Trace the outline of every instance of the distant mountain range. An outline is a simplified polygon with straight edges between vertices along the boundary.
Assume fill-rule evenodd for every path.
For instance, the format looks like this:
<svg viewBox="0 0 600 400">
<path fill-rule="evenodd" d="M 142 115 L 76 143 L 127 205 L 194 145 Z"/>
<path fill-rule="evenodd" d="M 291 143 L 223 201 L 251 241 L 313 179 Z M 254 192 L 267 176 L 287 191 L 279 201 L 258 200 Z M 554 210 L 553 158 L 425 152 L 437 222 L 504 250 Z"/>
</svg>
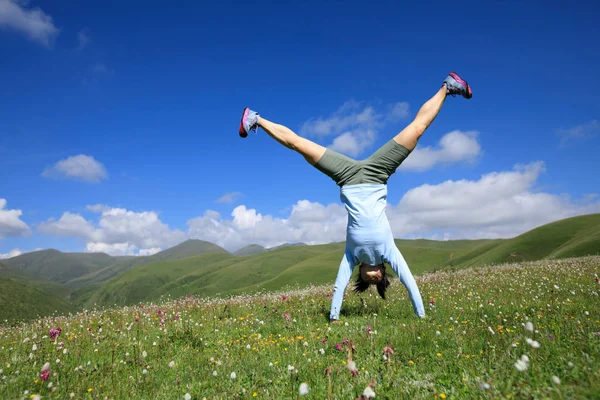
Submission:
<svg viewBox="0 0 600 400">
<path fill-rule="evenodd" d="M 181 296 L 188 295 L 211 296 L 254 292 L 260 290 L 278 290 L 288 286 L 330 283 L 334 281 L 343 252 L 345 242 L 324 245 L 288 244 L 269 249 L 256 245 L 250 245 L 231 253 L 215 244 L 199 240 L 189 240 L 152 256 L 136 257 L 116 257 L 101 253 L 64 253 L 53 249 L 37 251 L 0 261 L 0 320 L 30 319 L 40 315 L 69 312 L 85 307 L 123 305 L 159 300 L 163 296 Z M 511 239 L 435 241 L 429 240 L 395 240 L 415 275 L 435 270 L 512 262 L 588 255 L 600 253 L 600 213 L 566 219 L 542 226 Z"/>
</svg>

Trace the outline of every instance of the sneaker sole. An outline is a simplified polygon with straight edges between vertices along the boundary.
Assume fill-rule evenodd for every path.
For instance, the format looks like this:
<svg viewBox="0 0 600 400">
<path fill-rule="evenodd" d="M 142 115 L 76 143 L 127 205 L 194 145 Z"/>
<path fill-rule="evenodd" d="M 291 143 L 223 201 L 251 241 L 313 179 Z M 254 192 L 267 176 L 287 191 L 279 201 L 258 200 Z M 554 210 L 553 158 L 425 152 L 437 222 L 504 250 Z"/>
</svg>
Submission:
<svg viewBox="0 0 600 400">
<path fill-rule="evenodd" d="M 459 83 L 467 88 L 467 95 L 465 96 L 468 100 L 469 99 L 472 97 L 472 91 L 468 83 L 461 78 L 454 72 L 450 72 L 449 75 Z"/>
<path fill-rule="evenodd" d="M 241 119 L 239 130 L 239 136 L 243 138 L 245 138 L 248 136 L 248 132 L 246 132 L 243 125 L 244 119 L 249 109 L 250 108 L 244 108 Z"/>
</svg>

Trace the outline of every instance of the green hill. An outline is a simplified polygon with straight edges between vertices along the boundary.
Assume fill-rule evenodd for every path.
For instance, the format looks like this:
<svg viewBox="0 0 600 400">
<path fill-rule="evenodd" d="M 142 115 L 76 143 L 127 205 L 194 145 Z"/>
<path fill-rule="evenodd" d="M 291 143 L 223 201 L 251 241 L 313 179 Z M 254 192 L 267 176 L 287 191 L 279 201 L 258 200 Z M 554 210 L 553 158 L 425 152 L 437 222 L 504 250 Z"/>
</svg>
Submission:
<svg viewBox="0 0 600 400">
<path fill-rule="evenodd" d="M 460 268 L 464 268 L 475 265 L 491 265 L 509 262 L 572 257 L 600 254 L 600 213 L 569 218 L 544 225 L 520 235 L 514 238 L 490 242 L 474 249 L 468 253 L 449 261 L 446 265 Z"/>
<path fill-rule="evenodd" d="M 264 290 L 279 290 L 286 286 L 303 286 L 334 282 L 344 247 L 344 242 L 313 246 L 285 246 L 255 254 L 239 257 L 224 254 L 220 257 L 196 256 L 177 261 L 170 261 L 148 264 L 136 267 L 112 279 L 96 292 L 90 292 L 85 305 L 131 304 L 141 301 L 156 300 L 165 295 L 176 297 L 193 294 L 205 296 L 248 293 Z M 428 240 L 395 240 L 415 275 L 451 268 L 463 268 L 474 265 L 488 265 L 516 261 L 589 255 L 600 253 L 600 214 L 595 214 L 571 218 L 545 225 L 511 239 L 438 241 Z M 390 268 L 389 273 L 394 275 Z"/>
<path fill-rule="evenodd" d="M 212 243 L 199 240 L 188 240 L 178 245 L 161 252 L 155 254 L 151 256 L 131 257 L 121 260 L 114 264 L 68 282 L 67 284 L 77 290 L 70 299 L 75 303 L 83 303 L 88 301 L 95 290 L 105 282 L 114 277 L 119 275 L 132 268 L 141 265 L 153 263 L 161 261 L 183 259 L 191 256 L 209 253 L 230 254 L 226 250 Z"/>
<path fill-rule="evenodd" d="M 116 258 L 103 253 L 65 253 L 52 249 L 26 253 L 3 261 L 6 266 L 14 270 L 24 272 L 35 277 L 48 279 L 55 282 L 64 283 L 93 271 L 115 263 Z"/>
<path fill-rule="evenodd" d="M 246 256 L 248 255 L 261 253 L 268 250 L 263 247 L 259 245 L 253 244 L 244 247 L 234 252 L 233 254 L 237 256 Z"/>
<path fill-rule="evenodd" d="M 164 295 L 179 297 L 189 294 L 211 295 L 253 292 L 264 289 L 270 290 L 279 289 L 287 285 L 297 285 L 302 286 L 332 282 L 335 278 L 345 244 L 343 242 L 324 245 L 306 246 L 287 246 L 253 255 L 238 257 L 226 254 L 206 255 L 197 256 L 177 261 L 170 261 L 147 264 L 135 267 L 109 281 L 95 293 L 89 293 L 85 305 L 122 305 L 157 299 Z M 398 240 L 397 243 L 416 274 L 436 268 L 440 268 L 453 257 L 464 254 L 487 240 L 442 242 L 419 240 Z"/>
<path fill-rule="evenodd" d="M 48 291 L 24 282 L 4 276 L 0 276 L 0 321 L 7 320 L 13 322 L 23 320 L 27 320 L 41 316 L 48 316 L 54 313 L 58 315 L 63 315 L 74 311 L 74 307 L 70 304 L 56 295 Z"/>
</svg>

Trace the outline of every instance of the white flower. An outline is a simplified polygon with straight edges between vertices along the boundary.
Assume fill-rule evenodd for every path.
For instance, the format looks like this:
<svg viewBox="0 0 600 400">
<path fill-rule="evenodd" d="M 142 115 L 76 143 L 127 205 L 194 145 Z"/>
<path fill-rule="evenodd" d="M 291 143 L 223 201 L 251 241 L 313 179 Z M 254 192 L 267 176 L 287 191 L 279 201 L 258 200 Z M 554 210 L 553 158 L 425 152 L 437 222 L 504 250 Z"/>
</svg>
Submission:
<svg viewBox="0 0 600 400">
<path fill-rule="evenodd" d="M 59 364 L 60 363 L 60 359 L 56 359 L 56 364 Z"/>
<path fill-rule="evenodd" d="M 480 382 L 479 387 L 482 390 L 486 390 L 490 389 L 491 386 L 488 383 L 484 382 Z"/>
<path fill-rule="evenodd" d="M 536 341 L 529 338 L 526 338 L 526 342 L 533 348 L 538 348 L 540 347 L 540 343 Z"/>
<path fill-rule="evenodd" d="M 489 326 L 488 325 L 488 329 L 494 336 L 495 333 L 493 329 Z"/>
<path fill-rule="evenodd" d="M 35 395 L 31 398 L 34 400 L 41 400 L 41 397 L 39 395 Z"/>
<path fill-rule="evenodd" d="M 269 366 L 272 367 L 273 365 L 272 361 L 271 363 L 270 361 Z"/>
<path fill-rule="evenodd" d="M 73 393 L 70 393 L 69 397 L 72 398 L 76 397 L 75 396 L 75 393 L 71 392 Z"/>
<path fill-rule="evenodd" d="M 250 344 L 247 344 L 246 347 L 246 349 L 251 349 L 251 348 Z"/>
<path fill-rule="evenodd" d="M 559 377 L 555 376 L 552 377 L 553 382 L 557 385 L 560 385 L 561 381 Z"/>
<path fill-rule="evenodd" d="M 357 364 L 353 361 L 349 361 L 347 365 L 347 367 L 350 371 L 354 371 L 357 370 L 356 365 Z"/>
<path fill-rule="evenodd" d="M 145 351 L 142 352 L 142 357 L 145 358 L 147 357 L 147 352 Z"/>
<path fill-rule="evenodd" d="M 533 332 L 534 328 L 533 323 L 529 321 L 525 323 L 525 329 L 530 332 Z"/>
<path fill-rule="evenodd" d="M 184 396 L 184 400 L 191 400 L 191 395 L 188 393 L 187 392 Z"/>
<path fill-rule="evenodd" d="M 288 365 L 288 371 L 293 371 L 294 369 L 295 368 L 291 365 Z"/>
<path fill-rule="evenodd" d="M 0 369 L 0 375 L 4 374 L 3 373 L 3 369 Z"/>
<path fill-rule="evenodd" d="M 440 331 L 436 331 L 436 335 L 440 335 L 441 334 Z"/>
<path fill-rule="evenodd" d="M 517 360 L 517 361 L 515 364 L 515 368 L 521 372 L 522 372 L 528 369 L 529 363 L 529 359 L 526 355 L 522 355 L 521 359 Z"/>
<path fill-rule="evenodd" d="M 175 366 L 175 362 L 173 361 L 172 360 L 169 364 L 169 367 L 172 368 Z"/>
<path fill-rule="evenodd" d="M 309 389 L 308 384 L 303 382 L 303 383 L 300 384 L 299 390 L 299 394 L 302 396 L 306 395 L 309 393 Z"/>
<path fill-rule="evenodd" d="M 321 354 L 325 354 L 325 351 L 322 347 L 319 351 Z"/>
<path fill-rule="evenodd" d="M 307 344 L 306 340 L 303 344 L 303 346 L 308 346 L 308 342 Z"/>
<path fill-rule="evenodd" d="M 573 367 L 575 365 L 573 363 L 569 361 L 568 364 L 569 367 Z"/>
<path fill-rule="evenodd" d="M 232 379 L 236 379 L 236 374 L 235 372 L 231 372 L 230 377 Z"/>
<path fill-rule="evenodd" d="M 219 360 L 217 360 L 217 365 L 220 366 L 222 365 L 222 362 Z"/>
<path fill-rule="evenodd" d="M 51 363 L 47 362 L 43 365 L 42 370 L 42 372 L 46 371 L 50 369 L 50 364 Z"/>
<path fill-rule="evenodd" d="M 217 376 L 218 374 L 216 370 L 213 371 L 213 376 Z"/>
<path fill-rule="evenodd" d="M 367 386 L 363 392 L 363 396 L 368 399 L 370 398 L 374 398 L 376 395 L 371 386 Z"/>
<path fill-rule="evenodd" d="M 67 348 L 64 348 L 63 350 L 63 354 L 66 355 L 68 352 Z"/>
<path fill-rule="evenodd" d="M 143 375 L 147 375 L 148 373 L 147 369 L 143 369 L 142 373 Z"/>
<path fill-rule="evenodd" d="M 156 346 L 156 342 L 153 342 L 153 346 Z"/>
<path fill-rule="evenodd" d="M 346 322 L 345 321 L 345 326 L 349 326 L 350 325 Z"/>
<path fill-rule="evenodd" d="M 26 343 L 30 341 L 30 339 L 29 338 L 25 338 L 23 341 L 23 343 Z"/>
<path fill-rule="evenodd" d="M 47 386 L 49 389 L 52 388 L 53 385 L 52 382 L 49 382 Z"/>
</svg>

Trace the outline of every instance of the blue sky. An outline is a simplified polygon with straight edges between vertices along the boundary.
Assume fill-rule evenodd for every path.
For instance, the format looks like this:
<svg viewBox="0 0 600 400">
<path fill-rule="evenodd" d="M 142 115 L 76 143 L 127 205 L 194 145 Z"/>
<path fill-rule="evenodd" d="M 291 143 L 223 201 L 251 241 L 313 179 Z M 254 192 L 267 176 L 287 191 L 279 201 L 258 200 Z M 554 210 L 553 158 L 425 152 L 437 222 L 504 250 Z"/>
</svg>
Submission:
<svg viewBox="0 0 600 400">
<path fill-rule="evenodd" d="M 209 240 L 232 250 L 252 242 L 267 246 L 296 241 L 319 243 L 344 240 L 345 215 L 335 183 L 262 132 L 243 140 L 236 134 L 242 109 L 247 106 L 313 140 L 359 159 L 365 158 L 410 122 L 423 102 L 434 94 L 449 71 L 459 72 L 473 86 L 473 99 L 450 98 L 414 152 L 389 181 L 388 214 L 396 237 L 460 238 L 510 237 L 544 223 L 574 215 L 600 212 L 597 153 L 600 143 L 600 111 L 597 46 L 599 5 L 561 2 L 467 2 L 401 5 L 396 2 L 303 2 L 296 5 L 273 2 L 182 2 L 176 6 L 146 2 L 0 1 L 0 255 L 7 256 L 48 246 L 66 251 L 104 251 L 114 254 L 149 254 L 191 237 Z"/>
</svg>

